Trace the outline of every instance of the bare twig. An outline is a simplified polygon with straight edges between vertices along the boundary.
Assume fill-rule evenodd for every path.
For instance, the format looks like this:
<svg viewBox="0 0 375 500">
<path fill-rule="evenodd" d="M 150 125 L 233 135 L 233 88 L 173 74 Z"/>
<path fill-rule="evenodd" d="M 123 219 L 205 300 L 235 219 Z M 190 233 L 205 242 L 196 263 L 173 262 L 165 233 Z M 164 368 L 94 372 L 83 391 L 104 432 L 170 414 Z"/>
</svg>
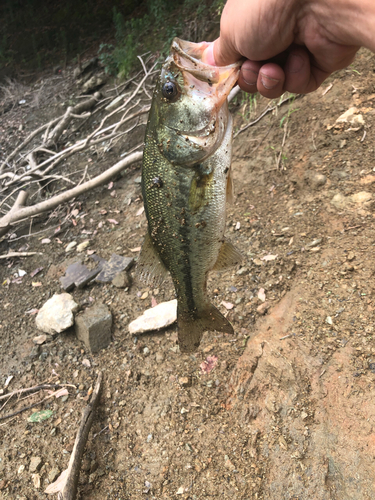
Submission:
<svg viewBox="0 0 375 500">
<path fill-rule="evenodd" d="M 43 255 L 43 253 L 39 252 L 9 252 L 9 253 L 4 255 L 0 255 L 0 259 L 5 259 L 17 257 L 25 257 L 40 254 L 38 255 Z M 1 400 L 1 396 L 0 398 Z"/>
<path fill-rule="evenodd" d="M 0 416 L 0 421 L 3 420 L 13 417 L 23 412 L 40 405 L 49 399 L 55 396 L 55 393 L 53 393 L 38 401 L 28 406 L 21 408 L 21 409 L 14 412 L 13 413 L 2 416 Z"/>
<path fill-rule="evenodd" d="M 144 153 L 140 152 L 136 152 L 126 157 L 103 173 L 93 179 L 60 194 L 50 199 L 29 207 L 21 208 L 17 210 L 11 210 L 10 212 L 0 219 L 0 237 L 7 233 L 12 224 L 22 219 L 37 215 L 45 211 L 52 210 L 60 204 L 80 195 L 85 192 L 106 182 L 126 167 L 142 159 Z"/>
<path fill-rule="evenodd" d="M 98 406 L 101 392 L 102 372 L 100 372 L 94 389 L 90 403 L 86 407 L 83 412 L 80 426 L 76 436 L 74 447 L 69 462 L 68 469 L 62 473 L 60 477 L 56 482 L 56 487 L 53 482 L 45 491 L 45 493 L 53 494 L 58 492 L 58 500 L 75 500 L 76 498 L 78 482 L 81 465 L 81 461 L 91 427 L 94 419 L 96 407 Z"/>
<path fill-rule="evenodd" d="M 61 118 L 59 117 L 53 120 L 52 120 L 48 123 L 43 125 L 34 131 L 14 150 L 8 156 L 1 165 L 0 168 L 0 172 L 1 174 L 4 170 L 9 161 L 16 156 L 16 154 L 20 151 L 31 142 L 31 140 L 48 127 L 50 127 L 57 123 Z"/>
<path fill-rule="evenodd" d="M 26 394 L 39 391 L 39 390 L 50 389 L 48 390 L 55 389 L 56 389 L 60 387 L 71 387 L 76 388 L 76 386 L 72 384 L 42 384 L 40 385 L 39 385 L 27 388 L 21 389 L 16 390 L 6 394 L 0 396 L 0 400 L 10 397 L 12 397 L 16 395 L 19 396 L 23 394 Z"/>
<path fill-rule="evenodd" d="M 233 138 L 235 138 L 250 127 L 254 126 L 256 124 L 265 116 L 269 113 L 277 109 L 283 105 L 285 103 L 299 98 L 303 96 L 301 95 L 295 95 L 293 94 L 282 100 L 275 105 L 274 106 L 270 105 L 268 105 L 260 115 L 254 120 L 243 127 L 235 134 Z"/>
</svg>

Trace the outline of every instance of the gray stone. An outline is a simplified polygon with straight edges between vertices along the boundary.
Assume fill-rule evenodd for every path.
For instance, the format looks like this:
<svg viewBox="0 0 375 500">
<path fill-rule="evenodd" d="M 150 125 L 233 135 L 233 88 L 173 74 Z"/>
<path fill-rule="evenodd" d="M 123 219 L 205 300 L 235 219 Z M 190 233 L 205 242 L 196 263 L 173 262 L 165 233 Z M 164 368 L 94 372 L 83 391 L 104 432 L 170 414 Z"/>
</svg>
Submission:
<svg viewBox="0 0 375 500">
<path fill-rule="evenodd" d="M 108 262 L 102 260 L 102 269 L 94 281 L 102 283 L 108 283 L 112 281 L 115 276 L 119 273 L 123 271 L 128 271 L 134 263 L 134 259 L 130 257 L 125 257 L 114 254 L 112 254 Z"/>
<path fill-rule="evenodd" d="M 75 262 L 69 266 L 66 270 L 66 275 L 60 278 L 61 285 L 65 291 L 71 291 L 75 286 L 78 288 L 82 288 L 88 283 L 94 279 L 99 273 L 101 271 L 101 267 L 99 266 L 93 270 L 90 271 L 87 267 L 80 262 Z"/>
<path fill-rule="evenodd" d="M 51 469 L 51 470 L 48 474 L 48 479 L 50 483 L 53 483 L 57 478 L 60 474 L 60 470 L 56 467 L 55 467 Z"/>
<path fill-rule="evenodd" d="M 36 456 L 37 457 L 31 457 L 29 468 L 29 472 L 33 472 L 32 473 L 39 471 L 42 465 L 42 460 L 40 457 Z"/>
<path fill-rule="evenodd" d="M 79 306 L 73 299 L 71 295 L 67 293 L 63 293 L 61 294 L 55 294 L 52 298 L 47 301 L 39 311 L 36 317 L 36 322 L 37 328 L 45 332 L 53 335 L 61 332 L 67 329 L 74 324 L 74 313 L 78 310 Z"/>
<path fill-rule="evenodd" d="M 112 284 L 118 288 L 129 288 L 131 285 L 131 279 L 129 275 L 126 271 L 122 271 L 115 276 L 112 281 Z"/>
<path fill-rule="evenodd" d="M 331 177 L 338 180 L 344 180 L 348 178 L 349 176 L 349 175 L 346 171 L 340 170 L 335 170 L 331 173 Z"/>
<path fill-rule="evenodd" d="M 85 343 L 86 346 L 94 353 L 108 346 L 111 340 L 112 315 L 108 307 L 102 303 L 98 303 L 86 310 L 82 314 L 76 317 L 75 327 L 77 338 Z"/>
<path fill-rule="evenodd" d="M 163 363 L 165 359 L 165 356 L 163 352 L 159 351 L 156 354 L 156 362 L 159 364 Z"/>
</svg>

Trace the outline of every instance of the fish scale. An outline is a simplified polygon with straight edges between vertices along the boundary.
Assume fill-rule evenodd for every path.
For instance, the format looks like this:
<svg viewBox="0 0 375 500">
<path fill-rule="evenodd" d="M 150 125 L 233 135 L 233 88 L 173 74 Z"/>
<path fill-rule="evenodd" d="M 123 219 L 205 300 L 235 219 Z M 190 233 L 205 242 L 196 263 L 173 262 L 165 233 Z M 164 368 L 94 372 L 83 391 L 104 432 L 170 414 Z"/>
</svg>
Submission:
<svg viewBox="0 0 375 500">
<path fill-rule="evenodd" d="M 207 83 L 208 93 L 195 91 L 196 95 L 194 100 L 194 86 L 189 84 L 189 71 L 178 66 L 172 44 L 172 57 L 166 62 L 155 90 L 146 131 L 142 176 L 142 191 L 148 225 L 148 231 L 138 264 L 138 273 L 147 279 L 170 272 L 176 292 L 178 303 L 177 311 L 180 349 L 185 352 L 198 348 L 204 330 L 214 330 L 233 333 L 233 329 L 229 322 L 210 302 L 207 296 L 206 286 L 209 270 L 238 262 L 240 257 L 231 245 L 224 242 L 227 181 L 231 160 L 232 122 L 225 98 L 218 107 L 216 96 L 211 97 L 212 82 Z M 172 94 L 178 86 L 179 94 L 165 97 L 165 88 Z M 198 59 L 194 67 L 194 83 L 200 63 Z M 203 65 L 202 80 L 208 69 Z M 189 42 L 178 41 L 179 47 L 183 46 Z M 210 66 L 210 81 L 213 70 Z M 230 93 L 229 85 L 225 92 Z M 223 257 L 220 265 L 220 253 Z M 192 162 L 192 157 L 198 161 Z"/>
</svg>

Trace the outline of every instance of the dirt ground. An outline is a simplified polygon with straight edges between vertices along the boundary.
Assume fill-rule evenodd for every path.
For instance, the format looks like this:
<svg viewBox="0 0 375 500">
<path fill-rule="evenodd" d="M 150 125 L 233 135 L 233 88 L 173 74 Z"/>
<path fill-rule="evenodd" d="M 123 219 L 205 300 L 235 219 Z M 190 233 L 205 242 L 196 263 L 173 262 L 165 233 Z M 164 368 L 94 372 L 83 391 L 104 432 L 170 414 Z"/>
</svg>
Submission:
<svg viewBox="0 0 375 500">
<path fill-rule="evenodd" d="M 192 355 L 179 354 L 175 325 L 164 331 L 132 337 L 127 325 L 155 301 L 160 302 L 174 298 L 171 281 L 154 290 L 135 282 L 128 290 L 95 283 L 71 293 L 83 309 L 99 301 L 107 303 L 113 315 L 113 342 L 94 356 L 76 339 L 73 328 L 36 346 L 32 339 L 39 334 L 32 312 L 61 290 L 58 278 L 68 257 L 65 248 L 72 241 L 91 240 L 88 249 L 107 259 L 113 253 L 135 257 L 146 229 L 139 182 L 140 164 L 115 179 L 112 187 L 102 186 L 34 224 L 28 238 L 29 226 L 0 241 L 0 255 L 23 248 L 43 254 L 21 259 L 0 260 L 0 390 L 9 376 L 14 375 L 5 392 L 48 382 L 73 384 L 68 398 L 53 399 L 35 409 L 52 409 L 52 417 L 40 423 L 27 422 L 35 408 L 0 422 L 0 499 L 45 499 L 44 490 L 67 466 L 81 416 L 98 371 L 104 373 L 104 388 L 84 457 L 79 484 L 80 499 L 167 499 L 362 500 L 375 498 L 375 395 L 374 282 L 375 90 L 375 57 L 367 51 L 361 51 L 352 67 L 332 76 L 317 92 L 284 104 L 276 113 L 270 113 L 234 139 L 233 169 L 236 192 L 236 202 L 228 208 L 226 235 L 244 255 L 243 263 L 235 269 L 210 275 L 209 296 L 234 325 L 235 336 L 206 333 L 198 351 Z M 45 79 L 44 96 L 58 88 L 54 103 L 22 111 L 18 107 L 2 116 L 13 122 L 16 135 L 21 121 L 31 131 L 46 117 L 53 115 L 66 97 L 62 76 Z M 259 97 L 252 107 L 243 96 L 231 105 L 237 130 L 259 116 L 268 103 Z M 104 169 L 114 164 L 125 145 L 119 144 L 104 157 L 90 155 L 93 167 Z M 41 399 L 43 393 L 2 407 L 0 417 Z M 335 123 L 350 107 L 357 107 L 353 123 Z M 210 356 L 217 356 L 217 365 L 207 374 L 200 366 Z M 54 228 L 73 209 L 77 210 L 56 238 Z M 37 470 L 30 470 L 31 458 L 41 458 Z M 21 279 L 13 279 L 20 268 L 28 273 Z M 30 273 L 41 266 L 43 270 L 33 278 Z M 36 474 L 40 476 L 40 488 L 35 488 Z M 50 238 L 50 244 L 42 244 L 42 238 Z"/>
</svg>

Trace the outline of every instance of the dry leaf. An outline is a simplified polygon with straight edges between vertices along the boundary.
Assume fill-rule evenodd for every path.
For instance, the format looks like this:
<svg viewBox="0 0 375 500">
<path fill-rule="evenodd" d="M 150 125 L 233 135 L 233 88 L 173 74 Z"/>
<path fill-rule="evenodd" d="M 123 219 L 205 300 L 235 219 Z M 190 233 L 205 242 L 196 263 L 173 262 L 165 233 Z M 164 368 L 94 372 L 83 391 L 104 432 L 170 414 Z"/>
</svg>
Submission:
<svg viewBox="0 0 375 500">
<path fill-rule="evenodd" d="M 68 469 L 65 469 L 60 475 L 55 482 L 52 483 L 45 489 L 45 493 L 50 494 L 55 494 L 60 492 L 63 488 L 65 486 L 67 473 Z"/>
<path fill-rule="evenodd" d="M 62 397 L 69 394 L 68 390 L 64 387 L 54 392 L 53 391 L 49 391 L 47 392 L 51 395 L 49 396 L 54 396 L 56 398 Z"/>
<path fill-rule="evenodd" d="M 43 286 L 42 285 L 42 283 L 40 282 L 32 282 L 32 286 L 35 287 Z"/>
<path fill-rule="evenodd" d="M 261 258 L 261 260 L 266 261 L 270 261 L 274 260 L 279 256 L 277 255 L 269 255 L 271 254 L 267 255 Z"/>
<path fill-rule="evenodd" d="M 108 221 L 109 222 L 113 224 L 118 225 L 119 223 L 114 219 L 107 219 Z"/>
<path fill-rule="evenodd" d="M 144 211 L 144 206 L 143 206 L 137 211 L 136 216 L 137 216 L 141 215 Z"/>
<path fill-rule="evenodd" d="M 111 190 L 113 187 L 114 183 L 111 181 L 108 185 L 108 190 Z"/>
<path fill-rule="evenodd" d="M 40 345 L 44 343 L 47 339 L 47 335 L 43 334 L 38 336 L 37 336 L 33 338 L 33 342 L 38 345 Z"/>
<path fill-rule="evenodd" d="M 233 309 L 234 305 L 234 304 L 231 303 L 226 301 L 222 301 L 221 304 L 222 305 L 227 309 L 229 310 Z"/>
<path fill-rule="evenodd" d="M 33 315 L 38 313 L 39 311 L 39 309 L 34 308 L 32 309 L 31 309 L 25 312 L 25 314 L 31 314 Z"/>
<path fill-rule="evenodd" d="M 202 372 L 207 374 L 211 372 L 215 367 L 217 364 L 218 360 L 217 356 L 208 356 L 205 361 L 201 363 L 200 367 L 202 371 Z"/>
<path fill-rule="evenodd" d="M 134 253 L 135 253 L 140 251 L 141 249 L 141 247 L 136 247 L 132 249 L 129 250 Z"/>
<path fill-rule="evenodd" d="M 158 305 L 158 303 L 153 295 L 151 298 L 151 307 L 154 307 Z"/>
<path fill-rule="evenodd" d="M 43 270 L 43 267 L 40 267 L 36 269 L 30 273 L 30 277 L 34 277 L 37 274 Z"/>
</svg>

